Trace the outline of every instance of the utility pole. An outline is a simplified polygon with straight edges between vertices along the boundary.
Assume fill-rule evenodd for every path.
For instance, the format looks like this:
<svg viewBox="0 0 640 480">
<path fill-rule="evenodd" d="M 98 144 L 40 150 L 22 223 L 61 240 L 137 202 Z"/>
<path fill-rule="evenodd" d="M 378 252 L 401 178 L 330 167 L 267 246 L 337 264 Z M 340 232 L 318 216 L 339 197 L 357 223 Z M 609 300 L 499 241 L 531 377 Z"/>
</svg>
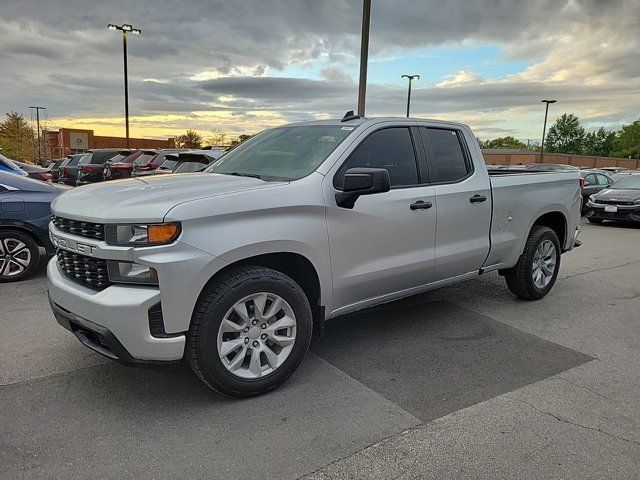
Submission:
<svg viewBox="0 0 640 480">
<path fill-rule="evenodd" d="M 410 108 L 411 92 L 412 82 L 414 79 L 416 80 L 420 79 L 420 75 L 406 75 L 406 74 L 401 76 L 401 78 L 406 78 L 409 80 L 408 87 L 407 103 L 406 112 L 406 117 L 410 117 Z"/>
<path fill-rule="evenodd" d="M 127 32 L 136 35 L 140 35 L 141 30 L 133 27 L 129 24 L 123 24 L 121 27 L 113 24 L 108 24 L 108 30 L 118 30 L 122 31 L 123 50 L 124 70 L 124 83 L 125 105 L 125 118 L 126 140 L 126 148 L 129 149 L 129 116 L 128 93 L 128 74 L 127 51 Z"/>
<path fill-rule="evenodd" d="M 363 0 L 363 14 L 361 40 L 360 65 L 359 89 L 358 96 L 358 104 L 357 113 L 359 117 L 364 117 L 365 113 L 366 88 L 367 80 L 368 49 L 369 45 L 370 18 L 371 10 L 371 0 Z"/>
<path fill-rule="evenodd" d="M 42 110 L 46 110 L 46 107 L 36 106 L 31 106 L 28 108 L 33 109 L 37 110 L 36 111 L 37 132 L 38 152 L 38 164 L 40 164 L 42 156 L 41 153 L 41 143 L 40 126 L 39 111 Z"/>
<path fill-rule="evenodd" d="M 540 163 L 544 163 L 544 146 L 546 130 L 547 119 L 549 106 L 550 103 L 555 103 L 558 101 L 556 100 L 542 100 L 541 103 L 546 103 L 545 112 L 543 131 L 541 146 L 540 161 Z"/>
</svg>

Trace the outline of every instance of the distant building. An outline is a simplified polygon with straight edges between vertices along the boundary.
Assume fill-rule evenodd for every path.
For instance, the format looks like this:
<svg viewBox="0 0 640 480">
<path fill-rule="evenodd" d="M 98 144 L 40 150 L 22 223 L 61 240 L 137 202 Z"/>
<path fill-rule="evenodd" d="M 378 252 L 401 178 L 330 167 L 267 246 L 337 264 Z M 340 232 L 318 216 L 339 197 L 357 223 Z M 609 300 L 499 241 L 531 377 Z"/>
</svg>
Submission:
<svg viewBox="0 0 640 480">
<path fill-rule="evenodd" d="M 126 148 L 126 139 L 123 137 L 103 136 L 95 135 L 93 130 L 69 128 L 62 128 L 56 131 L 45 130 L 43 133 L 52 158 L 58 158 L 69 154 L 82 153 L 88 149 L 105 148 Z M 129 147 L 133 149 L 141 149 L 148 148 L 152 149 L 169 148 L 175 148 L 175 143 L 173 137 L 166 140 L 134 138 L 129 138 Z"/>
</svg>

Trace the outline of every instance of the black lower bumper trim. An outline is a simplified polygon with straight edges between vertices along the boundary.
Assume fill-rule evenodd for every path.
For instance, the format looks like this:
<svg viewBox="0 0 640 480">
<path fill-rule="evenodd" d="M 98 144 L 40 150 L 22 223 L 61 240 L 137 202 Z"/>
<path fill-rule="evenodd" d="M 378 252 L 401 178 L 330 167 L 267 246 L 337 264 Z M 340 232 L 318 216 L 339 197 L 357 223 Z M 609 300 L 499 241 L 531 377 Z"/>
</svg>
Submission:
<svg viewBox="0 0 640 480">
<path fill-rule="evenodd" d="M 88 348 L 109 358 L 125 365 L 133 367 L 156 368 L 166 369 L 179 366 L 182 360 L 169 361 L 147 360 L 143 360 L 135 358 L 130 354 L 111 331 L 104 327 L 76 315 L 58 305 L 49 298 L 50 304 L 56 320 L 61 326 L 70 331 Z"/>
</svg>

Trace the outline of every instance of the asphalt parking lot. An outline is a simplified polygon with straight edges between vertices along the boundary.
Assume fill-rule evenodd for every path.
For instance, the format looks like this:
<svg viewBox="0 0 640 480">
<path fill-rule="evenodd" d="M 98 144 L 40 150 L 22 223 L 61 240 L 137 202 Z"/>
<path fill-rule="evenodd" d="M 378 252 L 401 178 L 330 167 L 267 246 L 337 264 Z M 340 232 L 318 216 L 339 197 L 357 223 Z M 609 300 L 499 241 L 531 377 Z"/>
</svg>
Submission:
<svg viewBox="0 0 640 480">
<path fill-rule="evenodd" d="M 187 369 L 165 372 L 130 369 L 110 362 L 86 349 L 54 320 L 47 303 L 44 267 L 34 279 L 0 287 L 0 479 L 63 478 L 67 479 L 178 478 L 404 478 L 640 478 L 640 228 L 584 224 L 582 247 L 563 257 L 559 280 L 551 293 L 538 303 L 515 300 L 497 273 L 362 312 L 329 324 L 324 340 L 315 339 L 309 355 L 289 382 L 272 394 L 249 400 L 229 400 L 207 390 Z"/>
</svg>

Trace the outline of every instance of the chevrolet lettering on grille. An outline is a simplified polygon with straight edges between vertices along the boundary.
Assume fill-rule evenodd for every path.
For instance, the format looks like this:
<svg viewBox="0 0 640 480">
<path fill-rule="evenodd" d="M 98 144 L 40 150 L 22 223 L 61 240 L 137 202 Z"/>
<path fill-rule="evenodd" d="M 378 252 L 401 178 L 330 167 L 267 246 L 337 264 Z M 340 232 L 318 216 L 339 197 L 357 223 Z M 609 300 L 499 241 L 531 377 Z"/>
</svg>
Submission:
<svg viewBox="0 0 640 480">
<path fill-rule="evenodd" d="M 93 256 L 94 252 L 97 247 L 93 245 L 78 242 L 74 240 L 65 238 L 54 234 L 50 233 L 50 237 L 54 245 L 59 248 L 80 254 L 88 256 Z"/>
</svg>

